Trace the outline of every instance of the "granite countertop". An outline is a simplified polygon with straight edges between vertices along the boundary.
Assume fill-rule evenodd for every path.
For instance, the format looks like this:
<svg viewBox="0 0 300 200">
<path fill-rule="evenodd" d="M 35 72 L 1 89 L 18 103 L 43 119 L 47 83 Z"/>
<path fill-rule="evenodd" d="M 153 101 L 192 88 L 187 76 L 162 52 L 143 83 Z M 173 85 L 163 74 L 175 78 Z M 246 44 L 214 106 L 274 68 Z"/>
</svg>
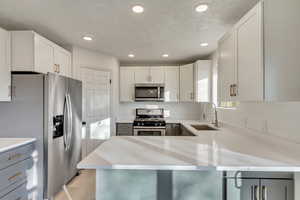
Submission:
<svg viewBox="0 0 300 200">
<path fill-rule="evenodd" d="M 37 140 L 33 138 L 0 138 L 0 153 L 2 153 L 9 150 L 25 145 L 33 142 Z"/>
<path fill-rule="evenodd" d="M 205 170 L 210 169 L 232 171 L 240 170 L 241 171 L 281 171 L 300 172 L 300 153 L 299 149 L 300 145 L 274 137 L 253 133 L 246 130 L 224 125 L 217 131 L 197 131 L 190 125 L 195 123 L 202 124 L 208 124 L 197 121 L 183 120 L 179 122 L 196 136 L 180 136 L 176 137 L 172 136 L 159 137 L 155 136 L 145 137 L 141 136 L 137 137 L 130 136 L 118 137 L 113 137 L 102 144 L 93 152 L 78 164 L 78 168 L 83 169 L 133 169 L 156 170 Z"/>
</svg>

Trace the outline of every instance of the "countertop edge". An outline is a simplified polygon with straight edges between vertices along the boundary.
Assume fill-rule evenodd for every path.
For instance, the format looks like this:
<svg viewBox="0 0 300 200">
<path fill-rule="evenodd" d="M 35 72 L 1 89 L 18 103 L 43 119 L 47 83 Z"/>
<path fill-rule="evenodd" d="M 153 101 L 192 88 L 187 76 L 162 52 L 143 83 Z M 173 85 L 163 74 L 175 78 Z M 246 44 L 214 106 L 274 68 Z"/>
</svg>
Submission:
<svg viewBox="0 0 300 200">
<path fill-rule="evenodd" d="M 10 145 L 6 147 L 0 148 L 0 153 L 3 153 L 19 147 L 35 142 L 37 140 L 34 138 L 27 138 L 29 139 L 25 138 L 0 138 L 0 141 L 1 143 L 1 139 L 5 139 L 6 141 L 9 140 L 14 141 L 15 139 L 15 144 Z M 17 140 L 21 140 L 24 139 L 24 141 L 19 141 Z"/>
</svg>

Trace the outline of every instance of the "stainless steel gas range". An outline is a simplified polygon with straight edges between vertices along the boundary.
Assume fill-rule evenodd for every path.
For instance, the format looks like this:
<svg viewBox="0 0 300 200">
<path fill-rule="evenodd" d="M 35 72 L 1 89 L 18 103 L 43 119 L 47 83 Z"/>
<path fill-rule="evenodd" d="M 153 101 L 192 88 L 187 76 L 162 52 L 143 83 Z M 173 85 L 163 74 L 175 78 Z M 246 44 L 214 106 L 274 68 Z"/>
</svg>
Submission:
<svg viewBox="0 0 300 200">
<path fill-rule="evenodd" d="M 166 123 L 164 119 L 164 110 L 162 109 L 147 109 L 144 108 L 140 109 L 136 109 L 136 118 L 134 121 L 133 127 L 134 131 L 134 136 L 165 136 L 166 132 Z"/>
</svg>

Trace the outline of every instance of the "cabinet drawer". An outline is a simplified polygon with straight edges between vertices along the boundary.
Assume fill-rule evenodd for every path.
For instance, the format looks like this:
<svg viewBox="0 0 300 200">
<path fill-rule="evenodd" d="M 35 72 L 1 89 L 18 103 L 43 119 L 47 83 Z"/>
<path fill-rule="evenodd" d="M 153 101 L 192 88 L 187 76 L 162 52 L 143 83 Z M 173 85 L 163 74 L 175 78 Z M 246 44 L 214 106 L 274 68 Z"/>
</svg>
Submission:
<svg viewBox="0 0 300 200">
<path fill-rule="evenodd" d="M 30 157 L 33 152 L 34 148 L 34 144 L 30 144 L 5 152 L 0 154 L 0 173 L 2 168 L 3 169 L 9 166 L 26 159 Z"/>
<path fill-rule="evenodd" d="M 1 198 L 0 196 L 0 200 L 29 200 L 28 196 L 28 192 L 26 187 L 26 183 L 22 184 L 21 186 L 14 190 L 9 193 L 3 197 Z"/>
<path fill-rule="evenodd" d="M 27 178 L 26 171 L 26 170 L 31 168 L 33 164 L 33 160 L 31 159 L 27 159 L 23 161 L 4 169 L 0 171 L 0 192 L 3 188 L 4 189 L 11 185 L 24 180 Z"/>
<path fill-rule="evenodd" d="M 120 136 L 132 136 L 133 134 L 133 124 L 129 123 L 117 123 L 117 135 Z"/>
</svg>

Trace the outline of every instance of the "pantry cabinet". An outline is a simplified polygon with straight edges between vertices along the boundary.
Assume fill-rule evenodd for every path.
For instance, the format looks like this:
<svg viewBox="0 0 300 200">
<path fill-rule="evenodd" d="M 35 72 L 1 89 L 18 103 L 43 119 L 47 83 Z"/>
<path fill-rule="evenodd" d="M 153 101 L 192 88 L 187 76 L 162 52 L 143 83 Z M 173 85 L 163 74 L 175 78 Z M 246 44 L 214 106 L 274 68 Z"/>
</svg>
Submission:
<svg viewBox="0 0 300 200">
<path fill-rule="evenodd" d="M 177 66 L 167 66 L 169 67 L 165 67 L 165 101 L 168 102 L 178 102 L 179 100 L 179 67 Z"/>
<path fill-rule="evenodd" d="M 46 73 L 50 72 L 59 74 L 64 76 L 71 77 L 71 53 L 61 47 L 32 31 L 11 31 L 11 57 L 12 55 L 11 63 L 13 71 L 25 71 L 41 73 Z"/>
<path fill-rule="evenodd" d="M 246 14 L 235 26 L 231 31 L 226 34 L 219 42 L 219 97 L 220 101 L 233 101 L 237 100 L 242 101 L 260 101 L 264 99 L 264 77 L 263 59 L 262 10 L 262 4 L 258 3 L 255 7 Z"/>
<path fill-rule="evenodd" d="M 11 99 L 11 75 L 10 56 L 10 33 L 4 29 L 0 28 L 0 101 L 10 101 Z"/>
<path fill-rule="evenodd" d="M 180 101 L 183 102 L 193 102 L 194 100 L 194 63 L 180 66 Z"/>
</svg>

